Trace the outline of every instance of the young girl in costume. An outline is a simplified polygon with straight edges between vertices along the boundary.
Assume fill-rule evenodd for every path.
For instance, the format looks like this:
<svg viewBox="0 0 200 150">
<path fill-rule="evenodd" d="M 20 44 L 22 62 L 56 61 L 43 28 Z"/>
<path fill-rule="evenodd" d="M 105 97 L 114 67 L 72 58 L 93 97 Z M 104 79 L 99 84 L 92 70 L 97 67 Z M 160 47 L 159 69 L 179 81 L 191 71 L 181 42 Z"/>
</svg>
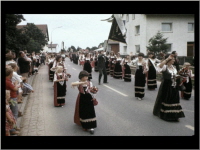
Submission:
<svg viewBox="0 0 200 150">
<path fill-rule="evenodd" d="M 97 126 L 97 124 L 95 110 L 93 102 L 94 99 L 90 93 L 90 91 L 92 88 L 93 87 L 92 82 L 88 81 L 89 72 L 82 70 L 79 74 L 79 78 L 80 80 L 76 82 L 72 82 L 71 84 L 72 88 L 77 87 L 79 91 L 79 93 L 76 102 L 74 118 L 74 123 L 78 124 L 76 125 L 81 125 L 84 131 L 90 131 L 91 134 L 95 133 L 94 132 L 94 128 L 98 127 Z"/>
</svg>

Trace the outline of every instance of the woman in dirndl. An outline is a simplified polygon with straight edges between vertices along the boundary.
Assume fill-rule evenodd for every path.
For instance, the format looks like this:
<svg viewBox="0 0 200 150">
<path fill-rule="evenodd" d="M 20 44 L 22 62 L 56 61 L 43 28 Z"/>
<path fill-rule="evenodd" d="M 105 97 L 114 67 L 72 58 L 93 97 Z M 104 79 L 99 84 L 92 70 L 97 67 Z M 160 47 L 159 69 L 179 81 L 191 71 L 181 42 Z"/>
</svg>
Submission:
<svg viewBox="0 0 200 150">
<path fill-rule="evenodd" d="M 106 70 L 108 76 L 110 73 L 110 61 L 109 63 L 110 56 L 108 51 L 106 54 L 106 61 L 105 66 L 106 64 Z"/>
<path fill-rule="evenodd" d="M 153 111 L 153 114 L 157 116 L 166 121 L 179 121 L 179 118 L 184 117 L 185 117 L 184 113 L 180 104 L 179 89 L 180 79 L 179 81 L 180 76 L 176 73 L 178 73 L 176 69 L 173 65 L 175 61 L 174 56 L 173 54 L 169 55 L 170 54 L 167 54 L 164 61 L 157 65 L 157 70 L 158 72 L 162 72 L 163 76 L 163 79 L 160 85 L 157 97 L 155 103 Z"/>
<path fill-rule="evenodd" d="M 131 62 L 129 54 L 128 57 L 127 55 L 125 59 L 124 57 L 121 64 L 122 66 L 122 72 L 123 72 L 122 76 L 125 82 L 131 82 L 131 71 L 130 66 L 129 66 Z"/>
<path fill-rule="evenodd" d="M 98 127 L 97 126 L 96 115 L 94 106 L 93 101 L 94 100 L 91 94 L 90 93 L 90 89 L 93 85 L 92 86 L 92 82 L 88 81 L 88 79 L 89 73 L 86 71 L 84 70 L 79 73 L 79 77 L 80 81 L 70 83 L 73 89 L 76 85 L 78 87 L 79 93 L 76 102 L 74 117 L 74 123 L 78 124 L 76 125 L 81 125 L 84 131 L 90 131 L 91 134 L 95 133 L 94 132 L 94 128 Z"/>
<path fill-rule="evenodd" d="M 138 56 L 139 57 L 133 60 L 132 61 L 133 64 L 136 64 L 135 79 L 135 96 L 138 100 L 142 100 L 143 96 L 144 98 L 145 92 L 145 80 L 147 69 L 146 63 L 143 57 L 144 57 L 144 54 L 143 53 L 139 53 Z"/>
<path fill-rule="evenodd" d="M 111 51 L 110 56 L 109 63 L 110 69 L 110 73 L 111 77 L 113 77 L 115 65 L 116 56 L 113 51 Z"/>
<path fill-rule="evenodd" d="M 120 53 L 118 53 L 116 59 L 115 64 L 113 77 L 117 79 L 122 79 L 122 68 L 121 64 L 122 58 L 120 57 Z"/>
<path fill-rule="evenodd" d="M 191 64 L 187 62 L 185 62 L 182 69 L 180 69 L 179 74 L 180 76 L 181 74 L 182 79 L 182 83 L 180 83 L 184 85 L 186 89 L 183 91 L 181 91 L 181 98 L 186 99 L 184 100 L 189 100 L 191 98 L 192 88 L 192 82 L 191 78 L 194 77 L 194 74 L 193 74 L 191 69 L 190 68 Z"/>
<path fill-rule="evenodd" d="M 89 73 L 88 80 L 90 81 L 92 78 L 92 71 L 91 60 L 90 55 L 88 52 L 85 56 L 85 58 L 84 63 L 85 61 L 83 68 L 83 70 L 87 71 Z"/>
<path fill-rule="evenodd" d="M 94 66 L 94 71 L 97 72 L 98 72 L 98 66 L 97 68 L 98 58 L 97 60 L 98 56 L 98 53 L 95 52 L 94 57 L 94 62 L 95 60 L 94 64 L 95 68 Z"/>
<path fill-rule="evenodd" d="M 85 57 L 83 53 L 80 53 L 79 56 L 79 66 L 80 64 L 83 68 L 85 61 Z"/>
<path fill-rule="evenodd" d="M 155 59 L 155 56 L 153 52 L 149 52 L 148 54 L 148 58 L 146 64 L 147 62 L 147 68 L 148 66 L 147 71 L 148 69 L 147 76 L 147 86 L 149 90 L 156 90 L 154 89 L 158 87 L 157 86 L 156 71 L 156 63 L 160 63 L 160 59 L 159 61 L 156 57 Z"/>
<path fill-rule="evenodd" d="M 57 66 L 56 69 L 54 76 L 54 106 L 61 107 L 63 107 L 65 104 L 66 88 L 66 83 L 67 77 L 65 73 L 63 71 L 63 67 L 61 66 Z"/>
<path fill-rule="evenodd" d="M 52 66 L 53 68 L 53 63 L 55 59 L 54 55 L 51 55 L 48 60 L 48 64 L 49 76 L 49 80 L 53 81 L 54 75 L 54 71 L 51 71 Z"/>
</svg>

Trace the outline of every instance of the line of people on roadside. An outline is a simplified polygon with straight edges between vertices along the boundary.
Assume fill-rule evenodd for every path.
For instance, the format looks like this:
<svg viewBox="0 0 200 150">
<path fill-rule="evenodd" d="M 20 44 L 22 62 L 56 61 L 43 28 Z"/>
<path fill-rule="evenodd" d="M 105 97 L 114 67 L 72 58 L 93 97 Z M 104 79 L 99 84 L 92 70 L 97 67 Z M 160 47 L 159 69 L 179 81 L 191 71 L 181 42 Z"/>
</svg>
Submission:
<svg viewBox="0 0 200 150">
<path fill-rule="evenodd" d="M 20 51 L 19 53 L 19 57 L 16 57 L 16 54 L 10 50 L 6 50 L 6 68 L 5 66 L 6 74 L 6 136 L 15 135 L 19 135 L 20 128 L 18 128 L 16 124 L 17 120 L 17 118 L 23 116 L 22 112 L 19 111 L 18 106 L 19 104 L 23 103 L 23 97 L 27 96 L 29 94 L 34 91 L 32 87 L 28 82 L 29 77 L 34 74 L 32 68 L 37 67 L 39 66 L 35 63 L 34 64 L 34 58 L 29 56 L 30 55 L 26 53 L 26 49 L 25 51 Z M 39 70 L 37 69 L 36 73 Z M 35 62 L 37 62 L 37 58 L 36 60 Z"/>
</svg>

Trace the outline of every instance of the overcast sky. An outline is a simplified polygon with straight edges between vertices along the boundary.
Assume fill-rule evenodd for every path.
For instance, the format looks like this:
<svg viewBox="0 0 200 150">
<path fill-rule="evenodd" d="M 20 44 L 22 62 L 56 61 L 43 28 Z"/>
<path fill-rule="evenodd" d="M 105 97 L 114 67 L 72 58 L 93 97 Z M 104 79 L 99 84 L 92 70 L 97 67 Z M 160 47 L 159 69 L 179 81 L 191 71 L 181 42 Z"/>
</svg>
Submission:
<svg viewBox="0 0 200 150">
<path fill-rule="evenodd" d="M 87 47 L 90 47 L 97 46 L 101 43 L 108 39 L 108 37 L 112 23 L 110 23 L 106 21 L 102 21 L 100 20 L 110 18 L 112 14 L 23 14 L 23 15 L 26 20 L 27 21 L 23 21 L 18 25 L 25 25 L 28 23 L 34 23 L 35 25 L 40 24 L 47 24 L 48 28 L 49 36 L 49 43 L 48 41 L 49 45 L 52 37 L 52 40 L 53 44 L 58 44 L 60 47 L 62 40 L 64 43 L 64 47 L 68 48 L 69 47 L 73 45 L 75 48 L 80 47 L 84 49 Z M 62 26 L 61 28 L 56 28 L 59 27 Z"/>
</svg>

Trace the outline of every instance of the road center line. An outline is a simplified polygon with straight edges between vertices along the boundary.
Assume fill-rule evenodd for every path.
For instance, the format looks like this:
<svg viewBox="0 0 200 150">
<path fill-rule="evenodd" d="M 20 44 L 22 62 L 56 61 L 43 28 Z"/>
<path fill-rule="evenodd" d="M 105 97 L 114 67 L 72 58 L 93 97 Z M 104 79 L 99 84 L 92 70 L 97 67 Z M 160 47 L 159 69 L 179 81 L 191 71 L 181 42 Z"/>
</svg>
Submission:
<svg viewBox="0 0 200 150">
<path fill-rule="evenodd" d="M 77 69 L 73 68 L 71 69 L 75 70 Z"/>
<path fill-rule="evenodd" d="M 122 93 L 108 86 L 103 84 L 104 86 L 120 94 L 126 97 L 129 95 L 127 95 Z"/>
<path fill-rule="evenodd" d="M 186 125 L 184 126 L 194 131 L 194 127 L 193 127 L 190 125 Z"/>
</svg>

